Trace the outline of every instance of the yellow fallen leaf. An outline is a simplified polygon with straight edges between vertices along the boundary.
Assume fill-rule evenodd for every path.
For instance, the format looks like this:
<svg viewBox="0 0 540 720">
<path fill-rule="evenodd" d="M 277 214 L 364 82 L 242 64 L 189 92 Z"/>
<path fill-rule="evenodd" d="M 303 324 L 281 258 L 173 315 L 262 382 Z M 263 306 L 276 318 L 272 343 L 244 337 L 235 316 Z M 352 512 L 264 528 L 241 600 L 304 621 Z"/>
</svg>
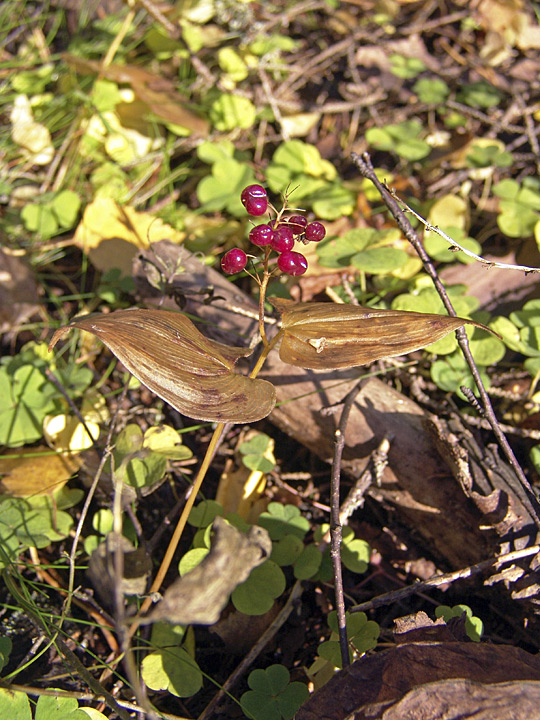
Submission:
<svg viewBox="0 0 540 720">
<path fill-rule="evenodd" d="M 238 459 L 239 468 L 232 472 L 225 471 L 220 478 L 216 495 L 216 501 L 220 503 L 224 509 L 225 514 L 230 513 L 236 513 L 249 522 L 255 522 L 259 516 L 266 508 L 266 502 L 261 500 L 266 487 L 266 473 L 248 468 Z M 271 437 L 264 456 L 275 465 L 274 442 Z M 260 433 L 251 429 L 241 436 L 239 445 L 250 440 Z"/>
<path fill-rule="evenodd" d="M 13 142 L 21 147 L 25 158 L 38 165 L 48 165 L 54 157 L 54 150 L 48 128 L 34 120 L 30 103 L 27 95 L 17 95 L 10 116 L 10 120 L 12 124 L 11 135 Z"/>
<path fill-rule="evenodd" d="M 52 416 L 46 416 L 43 423 L 43 428 L 45 439 L 59 451 L 64 452 L 68 451 L 77 453 L 90 448 L 99 437 L 100 433 L 100 429 L 97 423 L 89 421 L 84 421 L 93 438 L 90 438 L 86 429 L 82 423 L 74 416 L 63 414 Z"/>
<path fill-rule="evenodd" d="M 47 494 L 51 495 L 61 488 L 79 468 L 82 462 L 80 458 L 57 453 L 44 446 L 25 449 L 9 450 L 0 458 L 0 492 L 5 493 L 18 497 L 24 497 Z"/>
<path fill-rule="evenodd" d="M 166 239 L 178 243 L 183 241 L 185 234 L 179 232 L 151 214 L 138 212 L 130 207 L 121 205 L 109 198 L 96 198 L 86 209 L 74 235 L 74 243 L 88 254 L 93 265 L 103 272 L 112 268 L 120 268 L 124 274 L 130 275 L 133 258 L 138 249 L 148 248 L 151 243 Z"/>
<path fill-rule="evenodd" d="M 284 116 L 280 119 L 280 123 L 283 133 L 288 135 L 290 137 L 305 137 L 310 131 L 320 120 L 320 113 L 316 112 L 312 112 L 310 113 L 299 113 L 292 115 Z"/>
</svg>

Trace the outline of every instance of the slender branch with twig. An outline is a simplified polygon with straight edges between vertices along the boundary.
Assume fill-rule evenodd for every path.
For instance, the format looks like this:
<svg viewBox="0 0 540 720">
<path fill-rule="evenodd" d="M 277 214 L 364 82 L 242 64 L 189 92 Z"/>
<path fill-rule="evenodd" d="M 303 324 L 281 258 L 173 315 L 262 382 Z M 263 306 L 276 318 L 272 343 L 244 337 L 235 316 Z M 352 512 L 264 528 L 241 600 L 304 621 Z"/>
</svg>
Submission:
<svg viewBox="0 0 540 720">
<path fill-rule="evenodd" d="M 456 330 L 456 337 L 479 393 L 484 416 L 488 421 L 495 436 L 502 450 L 513 470 L 522 489 L 522 501 L 540 529 L 540 504 L 513 451 L 499 424 L 489 397 L 471 352 L 465 328 L 461 327 Z M 425 270 L 431 279 L 449 315 L 456 317 L 457 313 L 454 309 L 445 287 L 418 236 L 402 209 L 389 191 L 376 175 L 369 154 L 365 153 L 361 156 L 355 153 L 350 156 L 363 177 L 371 180 L 378 190 L 383 200 L 407 239 L 411 244 L 422 261 Z"/>
<path fill-rule="evenodd" d="M 461 252 L 484 265 L 490 268 L 495 267 L 505 269 L 522 271 L 527 274 L 532 273 L 540 273 L 540 268 L 501 262 L 493 260 L 488 260 L 464 247 L 437 226 L 434 226 L 425 219 L 408 205 L 405 201 L 398 197 L 394 190 L 385 185 L 386 189 L 393 199 L 401 206 L 402 210 L 411 214 L 424 225 L 427 232 L 434 232 L 448 242 L 452 250 Z"/>
<path fill-rule="evenodd" d="M 452 583 L 458 580 L 472 577 L 492 568 L 497 568 L 502 565 L 535 555 L 540 551 L 540 546 L 535 545 L 530 547 L 500 555 L 496 557 L 453 572 L 437 575 L 425 581 L 417 582 L 413 584 L 375 597 L 370 600 L 350 608 L 350 612 L 363 612 L 402 600 L 409 596 L 423 592 L 428 589 L 435 588 Z"/>
</svg>

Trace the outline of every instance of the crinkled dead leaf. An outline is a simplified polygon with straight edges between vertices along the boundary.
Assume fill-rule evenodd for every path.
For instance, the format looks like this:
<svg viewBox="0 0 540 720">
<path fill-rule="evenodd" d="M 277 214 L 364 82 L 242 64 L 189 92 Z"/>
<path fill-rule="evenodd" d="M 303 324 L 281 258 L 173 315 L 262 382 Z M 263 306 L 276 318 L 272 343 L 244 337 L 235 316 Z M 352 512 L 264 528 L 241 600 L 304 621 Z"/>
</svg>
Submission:
<svg viewBox="0 0 540 720">
<path fill-rule="evenodd" d="M 142 595 L 146 590 L 150 574 L 152 570 L 152 560 L 143 547 L 136 548 L 127 537 L 110 532 L 105 539 L 91 554 L 88 571 L 92 583 L 105 602 L 110 603 L 115 591 L 115 587 L 119 584 L 124 595 Z M 119 579 L 115 571 L 115 554 L 118 550 L 121 554 L 123 559 L 123 576 Z"/>
<path fill-rule="evenodd" d="M 90 316 L 76 319 L 55 333 L 48 348 L 52 349 L 60 337 L 74 327 L 93 333 L 101 340 L 137 379 L 180 412 L 196 420 L 239 423 L 250 423 L 267 416 L 275 406 L 275 388 L 271 383 L 237 374 L 233 370 L 236 359 L 251 354 L 249 349 L 231 347 L 211 340 L 202 335 L 188 318 L 173 311 L 142 309 L 118 310 L 108 315 Z"/>
<path fill-rule="evenodd" d="M 367 308 L 345 304 L 329 303 L 299 303 L 279 298 L 270 298 L 271 302 L 282 315 L 282 329 L 283 337 L 280 349 L 280 356 L 283 362 L 299 367 L 313 369 L 332 369 L 345 368 L 367 364 L 379 359 L 402 355 L 422 348 L 438 340 L 465 324 L 471 324 L 489 331 L 486 327 L 472 320 L 443 315 Z"/>
<path fill-rule="evenodd" d="M 173 583 L 165 593 L 163 599 L 149 616 L 146 622 L 165 621 L 176 624 L 199 624 L 210 625 L 216 623 L 233 590 L 247 579 L 254 568 L 262 564 L 271 555 L 272 543 L 267 531 L 261 527 L 255 525 L 251 527 L 246 535 L 219 516 L 214 519 L 213 526 L 214 535 L 209 553 L 195 568 Z"/>
</svg>

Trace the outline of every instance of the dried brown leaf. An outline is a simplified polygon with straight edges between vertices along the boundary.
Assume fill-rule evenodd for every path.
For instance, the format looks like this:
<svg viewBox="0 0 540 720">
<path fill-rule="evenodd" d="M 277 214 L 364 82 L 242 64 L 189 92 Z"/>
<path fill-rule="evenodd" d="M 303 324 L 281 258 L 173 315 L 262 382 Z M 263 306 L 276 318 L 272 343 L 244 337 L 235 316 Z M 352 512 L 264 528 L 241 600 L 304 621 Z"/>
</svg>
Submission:
<svg viewBox="0 0 540 720">
<path fill-rule="evenodd" d="M 236 348 L 208 339 L 202 335 L 191 321 L 180 313 L 162 310 L 129 309 L 116 311 L 107 315 L 90 316 L 76 319 L 67 326 L 56 331 L 49 346 L 51 350 L 60 337 L 74 327 L 93 333 L 104 343 L 135 377 L 178 411 L 196 420 L 239 423 L 250 423 L 267 416 L 275 406 L 275 388 L 271 383 L 237 374 L 232 370 L 238 357 L 249 355 L 251 351 L 244 348 Z"/>
<path fill-rule="evenodd" d="M 185 127 L 193 133 L 202 136 L 208 135 L 209 125 L 207 121 L 186 107 L 187 103 L 186 99 L 176 91 L 173 83 L 168 79 L 137 66 L 111 64 L 105 67 L 99 62 L 64 53 L 63 57 L 70 67 L 82 74 L 95 74 L 117 83 L 129 83 L 137 97 L 148 106 L 152 112 L 166 122 L 173 123 Z"/>
<path fill-rule="evenodd" d="M 443 315 L 367 308 L 345 304 L 329 303 L 298 303 L 280 298 L 270 298 L 271 302 L 282 315 L 283 337 L 280 349 L 280 356 L 283 362 L 299 367 L 313 369 L 337 369 L 367 364 L 379 359 L 406 354 L 422 348 L 438 340 L 465 324 L 470 324 L 489 330 L 479 323 L 466 319 Z"/>
<path fill-rule="evenodd" d="M 164 620 L 176 624 L 201 624 L 210 625 L 216 623 L 233 590 L 247 579 L 254 568 L 262 564 L 271 553 L 272 543 L 267 531 L 263 528 L 255 525 L 251 527 L 246 535 L 219 516 L 214 519 L 213 527 L 214 535 L 209 553 L 195 568 L 174 582 L 165 593 L 163 599 L 149 616 L 148 621 L 152 622 Z"/>
</svg>

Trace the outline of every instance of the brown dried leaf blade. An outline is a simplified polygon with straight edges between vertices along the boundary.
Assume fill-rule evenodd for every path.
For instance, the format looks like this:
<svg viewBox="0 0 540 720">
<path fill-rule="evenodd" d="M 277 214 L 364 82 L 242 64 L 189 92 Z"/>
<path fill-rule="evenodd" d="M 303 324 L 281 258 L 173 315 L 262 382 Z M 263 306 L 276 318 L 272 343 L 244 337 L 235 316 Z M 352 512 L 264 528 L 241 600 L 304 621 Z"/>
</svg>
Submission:
<svg viewBox="0 0 540 720">
<path fill-rule="evenodd" d="M 279 351 L 282 361 L 298 367 L 313 369 L 337 369 L 367 364 L 377 360 L 409 353 L 422 348 L 440 339 L 465 324 L 471 324 L 489 331 L 486 327 L 472 320 L 444 315 L 366 308 L 352 305 L 332 303 L 298 303 L 280 298 L 270 298 L 271 302 L 282 315 L 283 337 Z"/>
<path fill-rule="evenodd" d="M 267 416 L 275 406 L 275 388 L 271 383 L 237 374 L 232 370 L 237 358 L 250 354 L 248 349 L 231 347 L 208 339 L 200 333 L 193 323 L 183 315 L 171 311 L 144 309 L 117 310 L 109 315 L 90 316 L 75 320 L 55 333 L 50 344 L 50 350 L 65 332 L 74 327 L 91 332 L 99 338 L 137 379 L 178 411 L 196 420 L 239 423 L 249 423 Z"/>
<path fill-rule="evenodd" d="M 152 622 L 163 620 L 176 624 L 199 624 L 210 625 L 216 623 L 233 590 L 247 579 L 253 569 L 262 564 L 271 553 L 272 543 L 267 531 L 259 526 L 252 526 L 246 535 L 219 516 L 214 519 L 213 527 L 214 535 L 209 553 L 198 566 L 173 583 L 165 593 L 163 599 L 152 612 L 147 621 Z"/>
</svg>

